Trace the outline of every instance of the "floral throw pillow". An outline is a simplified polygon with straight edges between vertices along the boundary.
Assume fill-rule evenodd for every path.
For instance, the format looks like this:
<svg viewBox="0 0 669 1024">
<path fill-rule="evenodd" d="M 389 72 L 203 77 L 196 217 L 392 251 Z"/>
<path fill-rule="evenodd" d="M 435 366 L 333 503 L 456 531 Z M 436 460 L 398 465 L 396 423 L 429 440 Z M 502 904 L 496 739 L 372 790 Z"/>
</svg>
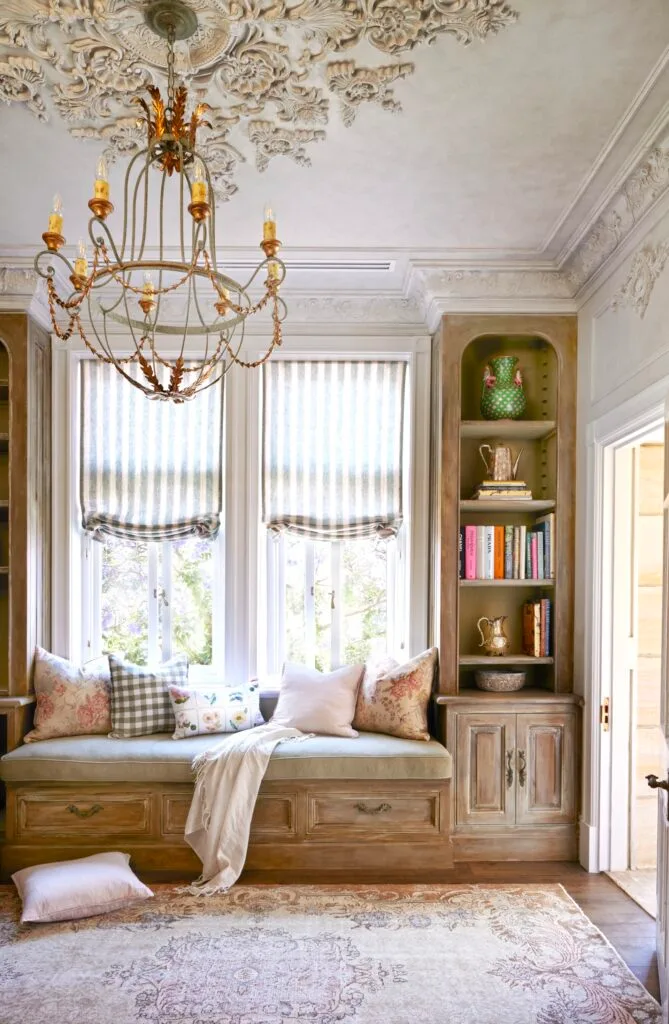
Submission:
<svg viewBox="0 0 669 1024">
<path fill-rule="evenodd" d="M 33 676 L 36 701 L 34 728 L 23 738 L 26 743 L 52 738 L 86 734 L 107 734 L 111 727 L 110 680 L 107 659 L 98 659 L 80 668 L 71 662 L 37 647 L 35 651 Z"/>
<path fill-rule="evenodd" d="M 358 730 L 383 733 L 409 739 L 429 740 L 428 721 L 428 711 L 438 653 L 435 647 L 400 665 L 389 659 L 382 663 L 368 663 L 358 694 L 353 727 Z"/>
<path fill-rule="evenodd" d="M 169 686 L 168 691 L 176 722 L 176 728 L 172 738 L 177 739 L 198 735 L 236 732 L 249 729 L 262 722 L 259 707 L 259 690 L 257 681 L 252 681 L 244 687 L 235 688 L 222 686 L 197 689 L 190 687 Z"/>
</svg>

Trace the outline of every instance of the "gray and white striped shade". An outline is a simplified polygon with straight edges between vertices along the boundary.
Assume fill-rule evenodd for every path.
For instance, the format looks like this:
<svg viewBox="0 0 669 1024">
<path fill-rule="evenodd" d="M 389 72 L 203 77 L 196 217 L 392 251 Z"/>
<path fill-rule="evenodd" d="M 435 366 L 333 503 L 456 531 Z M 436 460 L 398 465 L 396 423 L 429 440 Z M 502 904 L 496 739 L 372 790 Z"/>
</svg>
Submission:
<svg viewBox="0 0 669 1024">
<path fill-rule="evenodd" d="M 294 361 L 274 360 L 263 366 L 263 439 L 262 520 L 272 530 L 285 530 L 304 537 L 329 540 L 394 535 L 402 523 L 403 433 L 406 365 L 403 361 Z"/>
<path fill-rule="evenodd" d="M 83 529 L 99 539 L 104 534 L 120 538 L 150 541 L 174 540 L 192 536 L 214 538 L 219 530 L 222 501 L 222 438 L 223 382 L 198 394 L 194 399 L 182 404 L 151 400 L 125 380 L 114 367 L 92 359 L 81 362 L 81 391 L 82 397 L 80 491 Z M 130 364 L 128 374 L 140 376 L 139 368 Z"/>
</svg>

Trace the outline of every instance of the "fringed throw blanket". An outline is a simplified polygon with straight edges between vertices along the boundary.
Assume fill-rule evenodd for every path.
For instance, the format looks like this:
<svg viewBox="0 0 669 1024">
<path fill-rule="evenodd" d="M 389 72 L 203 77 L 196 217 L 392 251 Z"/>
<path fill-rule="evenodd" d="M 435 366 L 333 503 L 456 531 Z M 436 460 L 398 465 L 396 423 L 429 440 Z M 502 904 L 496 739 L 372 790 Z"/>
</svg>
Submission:
<svg viewBox="0 0 669 1024">
<path fill-rule="evenodd" d="M 196 785 L 185 828 L 185 839 L 200 858 L 203 866 L 201 875 L 187 890 L 192 893 L 209 895 L 229 889 L 237 880 L 243 868 L 247 851 L 251 823 L 258 793 L 272 753 L 277 744 L 287 740 L 304 738 L 304 734 L 295 729 L 269 724 L 228 736 L 220 743 L 197 757 L 192 764 L 196 774 Z"/>
</svg>

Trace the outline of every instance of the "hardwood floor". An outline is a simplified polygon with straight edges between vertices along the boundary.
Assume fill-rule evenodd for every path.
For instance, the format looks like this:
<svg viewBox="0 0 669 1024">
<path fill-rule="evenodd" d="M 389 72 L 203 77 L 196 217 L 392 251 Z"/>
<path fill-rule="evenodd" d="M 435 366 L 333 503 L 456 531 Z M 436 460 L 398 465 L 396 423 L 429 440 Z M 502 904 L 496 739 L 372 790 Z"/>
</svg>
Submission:
<svg viewBox="0 0 669 1024">
<path fill-rule="evenodd" d="M 420 880 L 437 883 L 478 882 L 519 883 L 560 883 L 590 919 L 602 932 L 648 991 L 659 1001 L 660 997 L 655 946 L 655 921 L 604 874 L 590 874 L 574 863 L 544 862 L 540 863 L 485 863 L 457 864 L 454 869 Z M 256 882 L 289 882 L 307 884 L 329 882 L 333 884 L 351 884 L 350 873 L 336 872 L 324 879 L 322 874 L 317 878 L 302 874 L 297 879 L 281 874 L 270 877 L 265 873 L 260 877 L 249 871 L 242 875 L 241 882 L 249 884 Z M 390 880 L 380 877 L 355 879 L 362 882 L 382 884 Z M 394 878 L 392 882 L 412 882 L 411 878 Z"/>
</svg>

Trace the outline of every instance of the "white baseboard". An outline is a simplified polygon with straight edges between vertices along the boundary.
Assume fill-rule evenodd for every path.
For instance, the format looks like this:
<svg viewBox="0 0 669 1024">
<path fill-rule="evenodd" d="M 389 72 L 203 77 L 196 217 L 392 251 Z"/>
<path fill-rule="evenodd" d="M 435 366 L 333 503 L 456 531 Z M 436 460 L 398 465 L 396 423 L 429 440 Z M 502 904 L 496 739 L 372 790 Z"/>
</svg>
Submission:
<svg viewBox="0 0 669 1024">
<path fill-rule="evenodd" d="M 584 869 L 590 872 L 596 873 L 600 871 L 599 862 L 599 830 L 597 826 L 589 824 L 582 820 L 579 822 L 579 862 Z"/>
</svg>

